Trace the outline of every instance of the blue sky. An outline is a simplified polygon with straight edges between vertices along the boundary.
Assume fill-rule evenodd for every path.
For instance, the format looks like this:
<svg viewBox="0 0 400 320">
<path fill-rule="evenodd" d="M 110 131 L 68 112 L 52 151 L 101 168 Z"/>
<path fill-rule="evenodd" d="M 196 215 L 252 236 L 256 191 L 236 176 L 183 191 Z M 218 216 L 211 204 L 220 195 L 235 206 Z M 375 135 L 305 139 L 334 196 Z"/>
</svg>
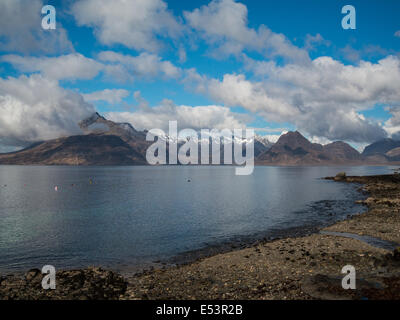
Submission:
<svg viewBox="0 0 400 320">
<path fill-rule="evenodd" d="M 325 143 L 337 140 L 344 140 L 359 148 L 380 138 L 396 135 L 400 130 L 400 18 L 400 2 L 395 0 L 329 1 L 316 0 L 246 1 L 223 0 L 205 1 L 157 0 L 107 1 L 103 0 L 55 1 L 4 0 L 0 7 L 0 19 L 6 23 L 0 32 L 0 128 L 0 145 L 13 147 L 37 140 L 77 132 L 74 124 L 79 118 L 96 110 L 113 120 L 130 122 L 139 129 L 166 128 L 169 120 L 177 120 L 181 127 L 255 127 L 258 133 L 275 139 L 284 131 L 297 129 L 314 141 Z M 56 8 L 57 30 L 41 30 L 41 6 L 51 4 Z M 352 4 L 356 10 L 356 30 L 344 30 L 341 25 L 343 5 Z M 46 98 L 35 97 L 40 92 L 49 94 Z M 56 91 L 53 96 L 48 87 Z"/>
</svg>

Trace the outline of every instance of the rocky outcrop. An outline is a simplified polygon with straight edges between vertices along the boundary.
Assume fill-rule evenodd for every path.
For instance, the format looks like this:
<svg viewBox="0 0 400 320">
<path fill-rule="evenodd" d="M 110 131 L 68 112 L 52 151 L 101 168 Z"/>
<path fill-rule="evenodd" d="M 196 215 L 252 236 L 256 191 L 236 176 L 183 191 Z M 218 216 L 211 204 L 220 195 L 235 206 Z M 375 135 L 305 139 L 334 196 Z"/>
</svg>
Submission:
<svg viewBox="0 0 400 320">
<path fill-rule="evenodd" d="M 346 179 L 346 174 L 345 172 L 341 172 L 337 174 L 334 179 L 336 181 L 345 181 Z"/>
</svg>

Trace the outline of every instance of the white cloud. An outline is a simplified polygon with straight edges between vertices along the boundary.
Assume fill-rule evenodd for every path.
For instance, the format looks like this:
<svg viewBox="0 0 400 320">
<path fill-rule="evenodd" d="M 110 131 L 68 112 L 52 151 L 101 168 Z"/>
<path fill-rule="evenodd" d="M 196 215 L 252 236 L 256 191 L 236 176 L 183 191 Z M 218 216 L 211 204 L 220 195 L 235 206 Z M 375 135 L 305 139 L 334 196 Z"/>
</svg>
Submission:
<svg viewBox="0 0 400 320">
<path fill-rule="evenodd" d="M 162 60 L 162 58 L 157 55 L 148 53 L 142 53 L 137 56 L 125 55 L 112 51 L 104 51 L 99 53 L 98 58 L 103 62 L 108 64 L 105 70 L 108 75 L 122 81 L 125 79 L 133 79 L 136 77 L 156 77 L 163 76 L 166 78 L 178 78 L 181 73 L 181 69 L 175 66 L 169 61 Z"/>
<path fill-rule="evenodd" d="M 0 56 L 0 61 L 6 62 L 12 64 L 17 70 L 27 73 L 39 72 L 44 76 L 50 79 L 60 80 L 94 79 L 98 74 L 103 73 L 109 80 L 113 81 L 124 82 L 133 81 L 137 78 L 156 78 L 160 77 L 169 78 L 178 78 L 181 73 L 181 69 L 175 66 L 169 61 L 162 60 L 158 55 L 147 53 L 142 53 L 137 56 L 125 55 L 112 51 L 103 51 L 98 54 L 98 60 L 88 58 L 79 53 L 75 53 L 54 57 L 36 57 L 13 55 L 15 54 Z"/>
<path fill-rule="evenodd" d="M 94 33 L 100 42 L 106 45 L 122 44 L 127 47 L 139 50 L 158 51 L 162 45 L 159 37 L 166 36 L 173 38 L 177 38 L 181 33 L 181 26 L 170 11 L 169 11 L 165 2 L 161 0 L 116 0 L 112 1 L 106 0 L 79 0 L 72 5 L 72 12 L 79 26 L 88 26 L 94 28 Z"/>
<path fill-rule="evenodd" d="M 288 118 L 297 114 L 299 110 L 279 97 L 275 98 L 266 91 L 264 82 L 253 82 L 249 80 L 242 74 L 225 74 L 222 80 L 207 77 L 198 73 L 195 69 L 190 69 L 185 72 L 183 80 L 184 84 L 199 93 L 206 94 L 216 101 L 230 107 L 240 106 L 252 112 L 262 115 L 269 120 L 280 122 Z"/>
<path fill-rule="evenodd" d="M 312 136 L 310 137 L 309 138 L 310 142 L 324 145 L 332 143 L 333 141 L 324 137 Z"/>
<path fill-rule="evenodd" d="M 344 59 L 351 62 L 356 63 L 363 59 L 366 60 L 374 58 L 374 59 L 378 58 L 382 58 L 386 56 L 390 53 L 394 53 L 393 50 L 389 50 L 385 49 L 378 45 L 368 45 L 364 46 L 359 49 L 354 49 L 351 45 L 346 45 L 345 47 L 339 50 L 339 52 Z"/>
<path fill-rule="evenodd" d="M 329 46 L 331 45 L 331 42 L 327 40 L 324 39 L 321 34 L 317 33 L 315 36 L 308 34 L 306 36 L 304 48 L 307 50 L 311 51 L 316 49 L 317 46 L 322 46 L 320 45 Z"/>
<path fill-rule="evenodd" d="M 182 47 L 181 46 L 178 52 L 179 60 L 180 63 L 185 63 L 187 60 L 187 55 L 186 50 Z"/>
<path fill-rule="evenodd" d="M 394 104 L 390 107 L 386 109 L 392 114 L 392 117 L 384 123 L 384 129 L 387 131 L 390 136 L 398 138 L 400 135 L 400 103 L 398 104 Z"/>
<path fill-rule="evenodd" d="M 43 6 L 43 1 L 39 0 L 32 0 L 28 1 L 20 0 L 2 0 L 0 3 L 0 51 L 9 51 L 27 53 L 55 53 L 72 51 L 73 47 L 64 28 L 58 22 L 56 30 L 46 30 L 42 29 L 41 24 L 42 15 L 40 13 Z"/>
<path fill-rule="evenodd" d="M 395 32 L 394 35 L 395 37 L 399 37 L 400 39 L 400 30 L 399 30 Z"/>
<path fill-rule="evenodd" d="M 301 131 L 304 131 L 313 136 L 323 137 L 331 141 L 335 141 L 339 140 L 356 142 L 360 143 L 365 142 L 374 142 L 385 137 L 387 135 L 383 128 L 377 123 L 372 122 L 366 119 L 360 114 L 353 109 L 343 110 L 343 108 L 337 109 L 336 105 L 331 105 L 324 108 L 321 107 L 318 111 L 305 113 L 303 114 L 296 120 L 293 121 Z"/>
<path fill-rule="evenodd" d="M 222 80 L 208 78 L 200 75 L 194 70 L 187 71 L 185 82 L 194 84 L 197 90 L 205 93 L 220 103 L 230 107 L 239 106 L 264 117 L 267 121 L 286 122 L 293 123 L 302 131 L 312 136 L 323 137 L 332 140 L 344 140 L 356 142 L 371 142 L 386 136 L 386 133 L 380 124 L 371 121 L 362 116 L 359 112 L 373 107 L 378 103 L 393 105 L 399 105 L 400 99 L 400 58 L 393 56 L 389 56 L 375 63 L 361 61 L 358 66 L 346 65 L 329 57 L 321 57 L 314 60 L 310 65 L 294 64 L 287 64 L 281 67 L 270 61 L 257 61 L 247 58 L 246 63 L 247 70 L 255 70 L 262 81 L 249 81 L 244 75 L 230 74 L 225 75 Z M 391 113 L 395 115 L 394 108 Z"/>
<path fill-rule="evenodd" d="M 269 83 L 278 82 L 282 85 L 289 87 L 290 97 L 292 102 L 295 97 L 299 107 L 308 108 L 319 104 L 335 102 L 338 106 L 343 103 L 346 110 L 350 106 L 354 108 L 361 109 L 368 107 L 372 107 L 374 103 L 380 102 L 385 103 L 400 101 L 400 61 L 398 57 L 390 56 L 375 63 L 361 61 L 358 66 L 346 65 L 329 57 L 321 57 L 314 60 L 311 66 L 293 65 L 288 65 L 281 67 L 275 65 L 270 68 L 268 75 L 270 79 Z"/>
<path fill-rule="evenodd" d="M 109 112 L 104 115 L 111 120 L 119 122 L 130 122 L 135 128 L 139 130 L 159 128 L 167 132 L 168 130 L 169 121 L 177 121 L 180 129 L 190 128 L 195 130 L 204 129 L 225 129 L 246 128 L 245 123 L 250 120 L 248 115 L 231 112 L 229 108 L 214 105 L 208 106 L 198 106 L 194 107 L 185 105 L 177 106 L 170 100 L 165 100 L 158 106 L 150 107 L 147 101 L 142 98 L 139 92 L 135 92 L 135 98 L 140 102 L 135 112 Z"/>
<path fill-rule="evenodd" d="M 86 101 L 92 102 L 97 101 L 103 101 L 107 102 L 111 104 L 115 104 L 119 103 L 125 98 L 129 96 L 129 91 L 122 89 L 104 89 L 104 90 L 92 92 L 91 93 L 83 94 L 82 95 Z"/>
<path fill-rule="evenodd" d="M 85 57 L 77 52 L 72 54 L 64 55 L 56 57 L 26 57 L 15 55 L 8 55 L 0 56 L 0 60 L 11 64 L 21 72 L 39 72 L 48 78 L 56 80 L 63 80 L 67 79 L 71 80 L 80 79 L 93 79 L 103 68 L 102 64 L 92 59 Z"/>
<path fill-rule="evenodd" d="M 185 11 L 184 15 L 189 25 L 201 34 L 203 38 L 210 44 L 216 47 L 216 51 L 214 51 L 214 56 L 218 57 L 231 54 L 239 54 L 245 50 L 252 50 L 260 52 L 269 57 L 283 57 L 290 60 L 307 62 L 309 58 L 306 51 L 295 46 L 282 34 L 274 33 L 264 25 L 261 25 L 258 30 L 253 29 L 248 27 L 248 12 L 246 6 L 233 0 L 213 0 L 208 4 L 196 9 L 191 12 Z"/>
<path fill-rule="evenodd" d="M 339 50 L 342 56 L 348 61 L 354 62 L 358 62 L 359 61 L 361 57 L 361 53 L 360 51 L 355 49 L 351 46 L 350 45 L 346 45 L 345 47 Z"/>
<path fill-rule="evenodd" d="M 80 133 L 78 122 L 92 114 L 94 110 L 93 106 L 85 102 L 82 96 L 75 92 L 61 88 L 56 81 L 47 79 L 39 75 L 33 75 L 29 77 L 23 76 L 16 78 L 0 79 L 0 140 L 3 144 L 13 146 L 24 146 L 32 142 L 60 137 Z"/>
<path fill-rule="evenodd" d="M 295 116 L 298 112 L 297 108 L 282 99 L 274 98 L 266 92 L 263 82 L 252 82 L 246 79 L 244 75 L 236 75 L 226 74 L 221 81 L 214 79 L 209 80 L 207 87 L 208 94 L 215 100 L 228 106 L 242 106 L 252 112 L 258 113 L 264 116 L 270 120 L 275 121 Z"/>
</svg>

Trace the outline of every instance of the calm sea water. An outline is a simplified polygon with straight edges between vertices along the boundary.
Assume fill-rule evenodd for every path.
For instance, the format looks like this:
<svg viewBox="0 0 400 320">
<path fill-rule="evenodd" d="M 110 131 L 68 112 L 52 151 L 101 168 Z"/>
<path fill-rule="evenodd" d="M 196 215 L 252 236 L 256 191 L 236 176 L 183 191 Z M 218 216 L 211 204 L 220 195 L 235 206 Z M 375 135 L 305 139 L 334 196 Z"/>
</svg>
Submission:
<svg viewBox="0 0 400 320">
<path fill-rule="evenodd" d="M 98 265 L 114 268 L 118 270 L 136 266 L 143 266 L 153 261 L 167 259 L 188 251 L 200 249 L 208 245 L 222 243 L 239 236 L 249 236 L 270 231 L 313 224 L 320 224 L 343 218 L 348 214 L 359 212 L 364 209 L 354 204 L 354 200 L 360 197 L 355 186 L 318 179 L 342 171 L 355 175 L 391 173 L 391 167 L 297 167 L 293 168 L 277 167 L 256 167 L 253 176 L 236 176 L 233 167 L 68 167 L 8 166 L 0 166 L 0 272 L 24 271 L 50 264 L 58 268 L 69 268 Z"/>
</svg>

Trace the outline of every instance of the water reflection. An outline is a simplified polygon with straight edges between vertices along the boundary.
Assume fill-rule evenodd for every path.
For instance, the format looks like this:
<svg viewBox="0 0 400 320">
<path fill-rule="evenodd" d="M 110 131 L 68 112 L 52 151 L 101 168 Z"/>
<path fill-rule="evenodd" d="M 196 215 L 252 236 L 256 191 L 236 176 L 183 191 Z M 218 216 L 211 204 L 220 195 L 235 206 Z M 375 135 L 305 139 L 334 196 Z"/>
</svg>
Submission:
<svg viewBox="0 0 400 320">
<path fill-rule="evenodd" d="M 353 186 L 318 179 L 342 171 L 356 175 L 390 173 L 390 167 L 358 167 L 346 168 L 324 167 L 298 167 L 294 168 L 266 167 L 256 167 L 253 176 L 235 176 L 235 167 L 60 167 L 0 166 L 0 270 L 23 270 L 51 263 L 59 268 L 84 266 L 96 264 L 111 266 L 140 264 L 157 259 L 168 258 L 179 253 L 200 248 L 206 244 L 225 241 L 237 236 L 245 236 L 278 229 L 325 222 L 330 219 L 338 219 L 362 209 L 353 202 L 359 195 Z M 326 215 L 326 205 L 322 200 L 331 201 L 330 215 Z"/>
</svg>

